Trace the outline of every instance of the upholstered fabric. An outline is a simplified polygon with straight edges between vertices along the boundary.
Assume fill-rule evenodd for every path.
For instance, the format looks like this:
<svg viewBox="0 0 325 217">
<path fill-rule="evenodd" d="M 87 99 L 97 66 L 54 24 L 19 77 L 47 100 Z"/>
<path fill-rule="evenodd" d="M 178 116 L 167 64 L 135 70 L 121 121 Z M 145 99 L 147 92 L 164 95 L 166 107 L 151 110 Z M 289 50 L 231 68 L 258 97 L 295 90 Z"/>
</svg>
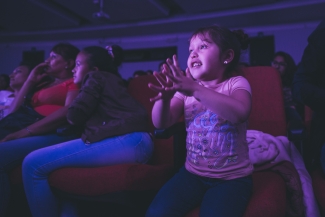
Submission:
<svg viewBox="0 0 325 217">
<path fill-rule="evenodd" d="M 260 131 L 265 132 L 274 136 L 286 135 L 286 124 L 282 88 L 279 74 L 273 67 L 251 67 L 243 68 L 244 73 L 244 77 L 248 80 L 251 86 L 252 92 L 252 108 L 251 113 L 249 119 L 249 124 L 248 129 L 252 129 Z"/>
</svg>

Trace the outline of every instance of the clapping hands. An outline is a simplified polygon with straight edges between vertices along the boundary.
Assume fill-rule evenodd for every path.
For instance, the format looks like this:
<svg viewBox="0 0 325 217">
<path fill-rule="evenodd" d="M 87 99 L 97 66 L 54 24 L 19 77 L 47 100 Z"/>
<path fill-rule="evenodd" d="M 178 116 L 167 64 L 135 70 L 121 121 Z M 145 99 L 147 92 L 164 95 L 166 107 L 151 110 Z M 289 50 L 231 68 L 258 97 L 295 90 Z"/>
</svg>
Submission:
<svg viewBox="0 0 325 217">
<path fill-rule="evenodd" d="M 157 86 L 151 83 L 150 82 L 148 86 L 159 94 L 155 97 L 150 99 L 150 101 L 156 101 L 161 99 L 164 100 L 170 100 L 174 95 L 177 90 L 187 96 L 193 96 L 194 87 L 196 83 L 193 78 L 188 68 L 187 68 L 185 73 L 180 69 L 178 61 L 176 55 L 173 55 L 173 60 L 167 58 L 167 64 L 164 64 L 162 73 L 154 72 L 154 75 L 161 86 Z"/>
</svg>

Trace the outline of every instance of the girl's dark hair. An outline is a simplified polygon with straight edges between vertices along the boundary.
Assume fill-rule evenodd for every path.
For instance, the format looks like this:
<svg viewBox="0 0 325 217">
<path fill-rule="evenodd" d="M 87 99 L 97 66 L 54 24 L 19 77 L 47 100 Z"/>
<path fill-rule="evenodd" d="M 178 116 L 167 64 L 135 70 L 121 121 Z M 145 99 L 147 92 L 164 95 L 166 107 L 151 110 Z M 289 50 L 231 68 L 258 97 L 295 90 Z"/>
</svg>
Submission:
<svg viewBox="0 0 325 217">
<path fill-rule="evenodd" d="M 0 74 L 0 78 L 1 77 L 4 79 L 5 83 L 6 86 L 3 88 L 7 89 L 9 87 L 10 81 L 10 77 L 6 74 Z"/>
<path fill-rule="evenodd" d="M 293 81 L 294 75 L 297 69 L 297 67 L 292 57 L 288 53 L 281 51 L 279 51 L 275 53 L 273 59 L 278 56 L 281 56 L 284 60 L 286 64 L 287 64 L 286 69 L 283 76 L 282 77 L 282 83 L 284 86 L 288 86 L 290 87 Z"/>
<path fill-rule="evenodd" d="M 120 46 L 116 45 L 111 45 L 113 46 L 110 46 L 112 50 L 112 54 L 110 54 L 108 50 L 104 48 L 97 46 L 90 46 L 83 49 L 82 52 L 87 53 L 88 57 L 87 63 L 89 64 L 89 68 L 96 67 L 101 71 L 104 71 L 112 73 L 120 77 L 118 70 L 118 66 L 120 66 L 123 60 L 123 50 Z"/>
<path fill-rule="evenodd" d="M 69 43 L 61 43 L 57 44 L 50 50 L 60 55 L 66 60 L 75 60 L 77 55 L 78 55 L 79 51 L 79 49 L 73 45 Z"/>
<path fill-rule="evenodd" d="M 248 47 L 250 41 L 248 35 L 242 30 L 238 30 L 230 31 L 228 28 L 216 25 L 200 28 L 193 33 L 190 40 L 194 37 L 199 36 L 203 36 L 208 35 L 219 48 L 220 50 L 221 58 L 223 53 L 230 49 L 234 51 L 234 58 L 227 66 L 224 76 L 226 78 L 232 77 L 236 71 L 240 60 L 241 50 L 246 50 Z"/>
</svg>

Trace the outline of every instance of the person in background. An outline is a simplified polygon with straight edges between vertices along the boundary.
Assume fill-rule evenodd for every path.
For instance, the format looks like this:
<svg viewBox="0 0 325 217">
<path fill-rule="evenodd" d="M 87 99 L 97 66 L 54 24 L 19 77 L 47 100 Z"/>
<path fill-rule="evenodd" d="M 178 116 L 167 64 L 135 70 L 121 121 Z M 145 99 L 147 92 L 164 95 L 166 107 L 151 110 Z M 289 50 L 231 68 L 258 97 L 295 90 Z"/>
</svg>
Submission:
<svg viewBox="0 0 325 217">
<path fill-rule="evenodd" d="M 27 79 L 29 74 L 33 67 L 30 63 L 26 62 L 21 62 L 18 67 L 17 66 L 9 76 L 10 80 L 10 86 L 13 91 L 13 92 L 5 90 L 1 91 L 0 92 L 0 101 L 4 104 L 0 106 L 0 120 L 6 116 L 7 116 L 9 111 L 8 111 L 12 102 L 19 92 L 24 83 Z"/>
<path fill-rule="evenodd" d="M 302 118 L 297 109 L 297 103 L 293 101 L 291 89 L 294 75 L 297 69 L 297 67 L 292 57 L 287 53 L 282 51 L 277 51 L 274 55 L 273 61 L 271 62 L 271 66 L 275 68 L 279 73 L 281 77 L 283 89 L 284 102 L 286 118 L 287 122 L 292 121 L 302 122 Z M 301 111 L 301 106 L 300 109 Z"/>
<path fill-rule="evenodd" d="M 149 87 L 158 92 L 157 96 L 150 100 L 155 101 L 152 113 L 153 124 L 159 129 L 168 127 L 177 122 L 183 114 L 186 125 L 187 137 L 186 142 L 187 154 L 185 166 L 160 189 L 146 213 L 146 217 L 164 217 L 168 216 L 179 217 L 185 216 L 188 212 L 201 204 L 200 217 L 213 216 L 224 216 L 239 217 L 243 215 L 252 193 L 252 179 L 253 165 L 249 159 L 246 138 L 247 121 L 251 108 L 251 89 L 249 83 L 244 77 L 236 75 L 237 68 L 242 49 L 248 48 L 248 36 L 241 30 L 231 31 L 226 28 L 218 26 L 201 28 L 194 32 L 190 40 L 186 76 L 180 69 L 176 56 L 168 60 L 162 73 L 154 73 L 161 87 L 149 83 Z"/>
<path fill-rule="evenodd" d="M 148 73 L 142 70 L 138 70 L 133 73 L 133 78 L 135 78 L 141 76 L 148 75 Z"/>
<path fill-rule="evenodd" d="M 6 74 L 0 74 L 0 90 L 8 90 L 9 86 L 10 80 L 9 76 Z"/>
<path fill-rule="evenodd" d="M 311 108 L 313 112 L 313 116 L 311 124 L 311 136 L 310 147 L 308 147 L 312 153 L 310 158 L 312 168 L 321 165 L 325 174 L 325 100 L 325 62 L 324 64 L 325 56 L 325 19 L 323 19 L 315 30 L 311 34 L 308 38 L 308 44 L 304 51 L 302 58 L 294 77 L 292 90 L 294 100 L 295 100 Z"/>
<path fill-rule="evenodd" d="M 79 51 L 78 48 L 68 43 L 59 43 L 52 48 L 49 58 L 44 62 L 36 66 L 30 73 L 27 79 L 12 103 L 12 112 L 0 121 L 0 135 L 2 140 L 0 144 L 0 216 L 4 216 L 10 196 L 10 183 L 8 173 L 14 168 L 20 165 L 26 155 L 34 150 L 81 137 L 78 133 L 64 136 L 57 135 L 57 128 L 68 123 L 66 117 L 68 109 L 73 100 L 78 94 L 79 90 L 79 86 L 73 83 L 72 70 L 75 65 L 75 59 Z M 35 122 L 24 127 L 20 128 L 23 123 L 21 119 L 25 119 L 25 114 L 21 111 L 31 113 L 36 117 Z M 32 90 L 31 99 L 25 98 Z M 47 77 L 51 78 L 43 82 Z"/>
<path fill-rule="evenodd" d="M 151 137 L 148 132 L 148 119 L 146 110 L 129 94 L 120 77 L 117 69 L 121 62 L 122 58 L 119 54 L 122 48 L 116 45 L 112 45 L 110 54 L 104 48 L 93 46 L 84 48 L 78 55 L 76 59 L 76 66 L 73 71 L 74 73 L 74 83 L 82 85 L 79 94 L 68 109 L 67 118 L 71 124 L 85 126 L 81 138 L 38 150 L 31 153 L 26 157 L 23 163 L 23 175 L 24 187 L 33 217 L 55 217 L 60 216 L 60 208 L 57 198 L 52 192 L 47 179 L 50 173 L 55 170 L 64 167 L 97 167 L 117 164 L 130 163 L 146 163 L 152 155 L 153 149 L 153 143 Z"/>
</svg>

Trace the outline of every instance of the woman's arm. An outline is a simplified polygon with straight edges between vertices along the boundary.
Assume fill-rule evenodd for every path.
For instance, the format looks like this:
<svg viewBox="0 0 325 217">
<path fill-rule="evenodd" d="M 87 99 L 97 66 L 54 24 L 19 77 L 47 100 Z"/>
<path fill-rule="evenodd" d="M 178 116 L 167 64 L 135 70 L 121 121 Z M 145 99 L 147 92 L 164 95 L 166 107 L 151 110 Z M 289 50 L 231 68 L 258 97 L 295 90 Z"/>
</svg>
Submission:
<svg viewBox="0 0 325 217">
<path fill-rule="evenodd" d="M 24 103 L 25 97 L 35 86 L 35 85 L 39 83 L 42 79 L 43 78 L 47 76 L 48 75 L 44 73 L 45 68 L 47 67 L 47 63 L 41 63 L 38 65 L 32 70 L 27 79 L 24 83 L 22 87 L 18 93 L 15 97 L 8 110 L 8 114 L 13 112 L 15 111 Z"/>
<path fill-rule="evenodd" d="M 5 137 L 2 141 L 6 141 L 21 138 L 35 135 L 39 135 L 47 133 L 57 129 L 59 127 L 63 125 L 61 124 L 67 123 L 66 115 L 67 115 L 68 108 L 72 102 L 74 98 L 78 95 L 78 90 L 72 90 L 67 93 L 66 99 L 65 106 L 56 111 L 33 124 L 22 130 L 12 133 Z"/>
</svg>

